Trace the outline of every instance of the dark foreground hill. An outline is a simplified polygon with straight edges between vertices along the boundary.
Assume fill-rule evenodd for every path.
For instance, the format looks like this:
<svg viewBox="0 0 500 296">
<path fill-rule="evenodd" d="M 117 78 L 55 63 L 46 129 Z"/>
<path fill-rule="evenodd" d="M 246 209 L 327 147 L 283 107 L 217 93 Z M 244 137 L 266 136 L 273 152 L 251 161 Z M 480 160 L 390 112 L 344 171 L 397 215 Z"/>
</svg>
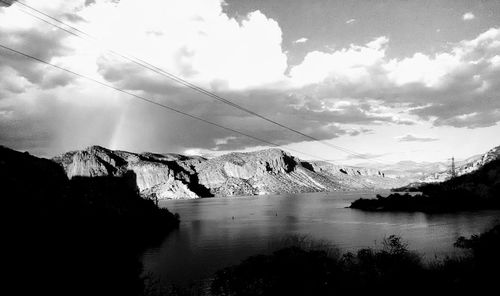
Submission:
<svg viewBox="0 0 500 296">
<path fill-rule="evenodd" d="M 0 178 L 2 182 L 1 217 L 4 230 L 2 240 L 7 249 L 4 253 L 3 267 L 6 274 L 6 285 L 2 285 L 3 295 L 139 295 L 143 289 L 143 283 L 140 277 L 141 265 L 138 257 L 144 248 L 161 240 L 167 232 L 176 227 L 179 221 L 178 217 L 165 209 L 159 209 L 152 201 L 143 199 L 138 192 L 135 173 L 125 171 L 121 176 L 89 177 L 79 177 L 69 180 L 61 167 L 52 161 L 0 147 Z"/>
<path fill-rule="evenodd" d="M 377 196 L 377 199 L 359 199 L 352 203 L 351 208 L 367 210 L 398 211 L 413 211 L 436 212 L 483 209 L 500 208 L 500 159 L 496 159 L 490 161 L 473 171 L 455 178 L 439 183 L 426 183 L 413 187 L 411 191 L 422 192 L 414 195 L 407 194 L 403 195 L 396 193 L 392 194 L 387 197 Z"/>
</svg>

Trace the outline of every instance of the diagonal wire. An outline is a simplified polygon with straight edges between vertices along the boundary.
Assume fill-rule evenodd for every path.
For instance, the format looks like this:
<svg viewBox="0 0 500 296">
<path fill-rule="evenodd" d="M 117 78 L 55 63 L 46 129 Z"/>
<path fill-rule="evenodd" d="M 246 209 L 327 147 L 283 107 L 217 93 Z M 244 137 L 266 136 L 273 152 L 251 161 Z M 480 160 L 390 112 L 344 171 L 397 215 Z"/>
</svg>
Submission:
<svg viewBox="0 0 500 296">
<path fill-rule="evenodd" d="M 364 155 L 343 147 L 329 143 L 325 141 L 307 134 L 283 124 L 233 102 L 205 89 L 187 81 L 175 75 L 132 55 L 123 54 L 111 49 L 106 48 L 107 51 L 112 54 L 120 57 L 156 73 L 164 76 L 176 82 L 193 90 L 208 96 L 216 100 L 228 105 L 273 124 L 290 131 L 310 140 L 320 143 L 324 145 L 357 157 L 384 165 L 382 162 L 369 158 Z M 69 30 L 56 24 L 52 23 L 25 10 L 20 10 L 25 13 L 44 22 L 60 29 L 72 35 L 82 39 L 89 38 L 98 43 L 100 43 L 98 39 L 87 33 L 56 18 L 18 0 L 12 0 L 13 2 L 23 6 L 71 29 Z M 0 0 L 0 2 L 7 3 L 5 0 Z"/>
</svg>

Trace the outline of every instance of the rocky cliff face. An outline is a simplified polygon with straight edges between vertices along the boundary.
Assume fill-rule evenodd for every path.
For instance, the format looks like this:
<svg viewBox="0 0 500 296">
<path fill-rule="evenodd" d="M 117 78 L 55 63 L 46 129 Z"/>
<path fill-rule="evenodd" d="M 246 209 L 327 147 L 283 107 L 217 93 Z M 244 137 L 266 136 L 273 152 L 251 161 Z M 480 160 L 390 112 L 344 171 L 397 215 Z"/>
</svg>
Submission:
<svg viewBox="0 0 500 296">
<path fill-rule="evenodd" d="M 122 151 L 114 151 L 98 146 L 93 146 L 84 150 L 69 152 L 52 159 L 63 167 L 68 177 L 81 176 L 93 177 L 102 176 L 120 176 L 129 171 L 133 171 L 136 175 L 138 188 L 141 194 L 146 197 L 164 199 L 196 198 L 211 196 L 228 196 L 285 193 L 315 192 L 341 190 L 384 188 L 390 188 L 405 185 L 398 183 L 396 179 L 385 177 L 384 173 L 372 169 L 338 166 L 323 162 L 309 162 L 303 161 L 279 149 L 271 149 L 248 153 L 232 153 L 211 159 L 206 159 L 199 157 L 191 157 L 175 154 L 133 153 Z"/>
<path fill-rule="evenodd" d="M 198 198 L 203 191 L 193 186 L 197 183 L 194 177 L 195 173 L 192 168 L 196 162 L 204 161 L 204 159 L 195 157 L 191 158 L 179 155 L 171 154 L 157 154 L 147 153 L 139 154 L 121 151 L 114 151 L 98 146 L 93 146 L 84 150 L 69 152 L 53 159 L 56 162 L 62 166 L 70 179 L 75 176 L 95 177 L 102 176 L 121 176 L 128 171 L 133 171 L 137 177 L 137 185 L 141 195 L 148 197 L 155 197 L 160 199 L 173 198 Z"/>
</svg>

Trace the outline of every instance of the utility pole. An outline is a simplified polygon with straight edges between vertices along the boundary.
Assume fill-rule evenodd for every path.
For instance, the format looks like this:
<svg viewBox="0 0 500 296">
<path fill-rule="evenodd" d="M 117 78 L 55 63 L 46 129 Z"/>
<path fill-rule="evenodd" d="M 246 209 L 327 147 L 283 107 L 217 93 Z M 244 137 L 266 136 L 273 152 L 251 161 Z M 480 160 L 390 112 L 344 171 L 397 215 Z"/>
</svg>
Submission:
<svg viewBox="0 0 500 296">
<path fill-rule="evenodd" d="M 455 164 L 454 157 L 452 157 L 451 160 L 451 173 L 450 171 L 451 179 L 452 179 L 456 177 Z"/>
</svg>

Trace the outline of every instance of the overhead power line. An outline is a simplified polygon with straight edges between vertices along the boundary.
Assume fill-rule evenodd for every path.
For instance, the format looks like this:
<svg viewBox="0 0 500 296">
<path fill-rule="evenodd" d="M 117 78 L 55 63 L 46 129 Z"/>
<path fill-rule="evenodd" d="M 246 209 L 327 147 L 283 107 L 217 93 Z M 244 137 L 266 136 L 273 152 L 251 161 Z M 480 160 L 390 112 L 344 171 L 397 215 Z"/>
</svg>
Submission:
<svg viewBox="0 0 500 296">
<path fill-rule="evenodd" d="M 51 63 L 39 58 L 6 46 L 0 43 L 0 48 L 1 48 L 24 57 L 52 67 L 103 86 L 125 94 L 142 101 L 165 109 L 176 113 L 180 115 L 185 116 L 216 127 L 238 134 L 272 146 L 291 151 L 319 159 L 328 163 L 332 163 L 326 159 L 321 158 L 314 155 L 290 148 L 285 148 L 278 144 L 246 133 L 199 117 L 158 102 L 148 98 L 130 92 L 85 75 Z M 371 187 L 354 178 L 350 179 L 359 184 L 367 189 L 371 189 Z"/>
<path fill-rule="evenodd" d="M 357 157 L 384 165 L 384 163 L 365 156 L 352 150 L 336 145 L 330 143 L 302 132 L 258 113 L 222 97 L 210 91 L 196 85 L 152 64 L 144 60 L 131 55 L 121 53 L 112 49 L 106 48 L 107 52 L 127 60 L 139 66 L 147 69 L 163 76 L 175 82 L 230 106 L 244 112 L 299 135 L 306 139 L 321 143 L 322 144 L 329 147 Z M 18 0 L 12 0 L 13 2 L 67 27 L 66 29 L 43 18 L 21 9 L 21 11 L 37 19 L 64 31 L 72 35 L 85 40 L 91 39 L 91 40 L 100 43 L 98 39 L 87 33 L 54 17 Z M 7 3 L 5 0 L 0 0 L 0 2 Z"/>
<path fill-rule="evenodd" d="M 87 80 L 130 96 L 134 98 L 142 101 L 165 109 L 176 113 L 225 130 L 238 134 L 275 147 L 279 147 L 284 150 L 288 150 L 297 153 L 309 156 L 330 163 L 328 160 L 316 156 L 302 151 L 290 148 L 285 148 L 278 144 L 246 133 L 220 124 L 213 122 L 166 105 L 145 97 L 114 86 L 85 75 L 51 63 L 42 59 L 4 45 L 0 43 L 0 48 L 6 50 L 24 57 L 52 67 Z M 359 183 L 367 188 L 370 188 L 363 183 Z"/>
<path fill-rule="evenodd" d="M 177 109 L 161 103 L 159 103 L 151 99 L 135 94 L 125 90 L 103 82 L 93 78 L 59 66 L 53 64 L 49 62 L 12 48 L 11 48 L 0 43 L 0 48 L 4 49 L 27 58 L 52 67 L 98 84 L 104 87 L 106 87 L 125 94 L 142 101 L 165 109 L 190 118 L 195 119 L 204 123 L 238 134 L 272 146 L 282 148 L 280 149 L 286 150 L 316 158 L 332 164 L 329 160 L 318 157 L 314 155 L 290 148 L 285 148 L 277 144 L 246 133 L 208 120 L 202 118 Z M 354 178 L 350 179 L 368 189 L 371 189 L 371 187 Z"/>
</svg>

